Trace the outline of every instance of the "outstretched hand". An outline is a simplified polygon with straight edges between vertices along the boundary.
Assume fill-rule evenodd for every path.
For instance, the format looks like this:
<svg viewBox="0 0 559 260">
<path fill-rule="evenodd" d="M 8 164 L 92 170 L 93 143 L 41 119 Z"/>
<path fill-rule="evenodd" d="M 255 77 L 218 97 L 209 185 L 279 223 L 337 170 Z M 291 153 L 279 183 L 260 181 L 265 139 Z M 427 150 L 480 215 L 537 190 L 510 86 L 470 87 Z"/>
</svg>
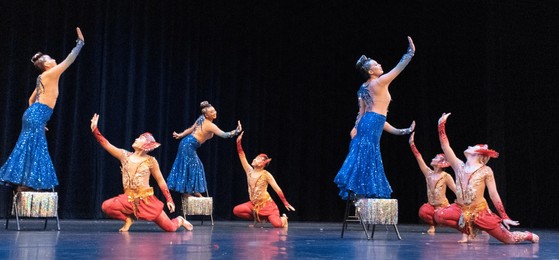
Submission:
<svg viewBox="0 0 559 260">
<path fill-rule="evenodd" d="M 415 126 L 416 126 L 415 120 L 413 120 L 409 128 L 407 129 L 409 129 L 409 133 L 411 133 L 415 130 Z"/>
<path fill-rule="evenodd" d="M 518 226 L 519 224 L 519 222 L 518 221 L 514 221 L 510 219 L 503 219 L 502 224 L 508 229 L 510 229 L 510 226 L 508 225 Z"/>
<path fill-rule="evenodd" d="M 289 204 L 287 206 L 286 204 L 286 209 L 289 211 L 295 211 L 295 208 Z"/>
<path fill-rule="evenodd" d="M 242 126 L 240 120 L 238 120 L 238 124 L 236 130 L 236 131 L 241 132 L 242 132 Z"/>
<path fill-rule="evenodd" d="M 408 38 L 409 46 L 408 48 L 413 52 L 415 52 L 416 48 L 415 50 L 415 46 L 411 37 L 410 36 L 406 37 Z"/>
<path fill-rule="evenodd" d="M 84 41 L 84 38 L 82 33 L 79 27 L 76 27 L 76 29 L 77 35 L 79 40 Z"/>
<path fill-rule="evenodd" d="M 448 115 L 449 117 L 451 113 L 443 113 L 439 120 L 438 121 L 438 125 L 440 125 L 446 122 L 448 117 Z"/>
<path fill-rule="evenodd" d="M 238 136 L 236 142 L 239 143 L 241 142 L 243 134 L 244 134 L 244 131 L 242 131 Z"/>
<path fill-rule="evenodd" d="M 175 211 L 175 207 L 174 203 L 170 202 L 168 202 L 166 203 L 170 213 L 173 213 Z"/>
<path fill-rule="evenodd" d="M 414 144 L 414 138 L 415 132 L 412 132 L 410 135 L 409 139 L 409 143 L 410 145 Z"/>
<path fill-rule="evenodd" d="M 99 116 L 97 113 L 95 113 L 92 118 L 91 121 L 91 126 L 90 126 L 92 131 L 96 129 L 94 128 L 97 128 Z"/>
<path fill-rule="evenodd" d="M 179 139 L 183 137 L 181 134 L 175 132 L 174 131 L 172 135 L 175 139 Z"/>
</svg>

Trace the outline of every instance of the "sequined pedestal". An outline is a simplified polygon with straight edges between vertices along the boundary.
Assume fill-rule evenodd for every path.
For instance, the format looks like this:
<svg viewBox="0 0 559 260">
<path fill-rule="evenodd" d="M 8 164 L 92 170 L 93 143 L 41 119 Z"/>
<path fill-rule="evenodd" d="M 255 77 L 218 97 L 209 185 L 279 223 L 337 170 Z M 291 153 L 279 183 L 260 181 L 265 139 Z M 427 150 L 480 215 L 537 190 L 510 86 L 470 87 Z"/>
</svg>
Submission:
<svg viewBox="0 0 559 260">
<path fill-rule="evenodd" d="M 213 220 L 213 197 L 195 197 L 184 194 L 182 197 L 182 208 L 185 219 L 188 219 L 187 216 L 210 216 L 211 220 L 211 225 L 214 225 Z M 203 219 L 202 222 L 203 225 Z"/>
<path fill-rule="evenodd" d="M 46 229 L 48 218 L 56 218 L 57 224 L 57 230 L 60 230 L 59 220 L 57 211 L 58 209 L 58 196 L 57 192 L 18 192 L 13 196 L 12 213 L 16 217 L 17 229 L 20 230 L 20 217 L 39 218 L 45 218 L 45 222 L 44 229 Z M 8 229 L 9 217 L 6 218 L 6 229 Z"/>
<path fill-rule="evenodd" d="M 341 237 L 343 238 L 344 232 L 347 228 L 347 222 L 359 222 L 367 236 L 367 239 L 371 239 L 374 235 L 375 227 L 377 225 L 393 225 L 398 238 L 401 240 L 401 236 L 397 227 L 398 221 L 398 201 L 395 199 L 385 199 L 363 198 L 350 200 L 348 197 Z M 355 208 L 355 215 L 351 216 L 349 214 L 351 205 Z M 372 230 L 370 236 L 368 231 L 372 224 Z"/>
</svg>

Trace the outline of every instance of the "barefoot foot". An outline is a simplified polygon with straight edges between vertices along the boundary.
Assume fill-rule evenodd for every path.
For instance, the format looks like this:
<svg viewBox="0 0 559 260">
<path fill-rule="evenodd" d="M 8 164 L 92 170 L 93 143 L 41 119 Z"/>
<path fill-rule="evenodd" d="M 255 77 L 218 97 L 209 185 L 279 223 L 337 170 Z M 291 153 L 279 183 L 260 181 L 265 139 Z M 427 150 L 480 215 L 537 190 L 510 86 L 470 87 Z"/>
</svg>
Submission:
<svg viewBox="0 0 559 260">
<path fill-rule="evenodd" d="M 194 230 L 193 229 L 193 225 L 188 221 L 181 216 L 177 217 L 179 220 L 179 226 L 185 227 L 184 228 L 188 231 Z"/>
<path fill-rule="evenodd" d="M 468 241 L 468 235 L 466 234 L 462 234 L 462 239 L 457 242 L 460 243 L 467 243 Z"/>
<path fill-rule="evenodd" d="M 427 233 L 432 234 L 436 233 L 435 232 L 435 226 L 432 225 L 432 227 L 431 225 L 427 231 Z"/>
<path fill-rule="evenodd" d="M 282 228 L 287 228 L 288 226 L 288 216 L 287 218 L 286 214 L 282 214 L 281 218 L 282 222 Z"/>
<path fill-rule="evenodd" d="M 132 224 L 133 224 L 133 222 L 132 218 L 128 217 L 127 217 L 125 221 L 125 223 L 119 230 L 119 232 L 127 232 Z"/>
</svg>

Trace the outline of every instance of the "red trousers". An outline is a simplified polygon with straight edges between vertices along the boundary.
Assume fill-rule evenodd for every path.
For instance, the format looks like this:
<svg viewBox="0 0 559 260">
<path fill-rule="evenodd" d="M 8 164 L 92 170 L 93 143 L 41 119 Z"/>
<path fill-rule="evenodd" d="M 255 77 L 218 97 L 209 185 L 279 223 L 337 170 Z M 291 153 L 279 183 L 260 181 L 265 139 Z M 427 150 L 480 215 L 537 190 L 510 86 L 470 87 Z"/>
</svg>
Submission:
<svg viewBox="0 0 559 260">
<path fill-rule="evenodd" d="M 498 216 L 490 211 L 488 207 L 485 210 L 479 211 L 477 216 L 473 221 L 473 228 L 484 231 L 498 240 L 506 244 L 519 243 L 525 241 L 532 241 L 532 233 L 528 232 L 511 232 L 502 225 L 502 219 Z M 462 211 L 459 205 L 454 203 L 447 207 L 437 210 L 434 221 L 440 225 L 451 227 L 456 229 L 463 233 L 469 234 L 469 231 L 459 227 L 459 222 Z"/>
<path fill-rule="evenodd" d="M 169 218 L 163 210 L 163 203 L 154 196 L 150 196 L 146 199 L 147 203 L 142 200 L 137 200 L 136 213 L 135 211 L 134 202 L 129 202 L 127 194 L 123 194 L 109 199 L 103 202 L 102 207 L 103 212 L 113 219 L 127 220 L 125 218 L 134 216 L 138 219 L 153 221 L 164 230 L 168 232 L 174 232 L 180 227 L 178 218 L 171 220 Z"/>
<path fill-rule="evenodd" d="M 283 226 L 282 222 L 277 205 L 272 201 L 274 200 L 269 200 L 258 212 L 258 218 L 264 218 L 268 220 L 274 227 L 278 228 Z M 251 201 L 235 206 L 233 210 L 234 215 L 240 218 L 250 220 L 254 220 L 253 212 L 254 208 L 254 204 Z"/>
<path fill-rule="evenodd" d="M 428 203 L 426 203 L 422 205 L 419 210 L 419 216 L 422 220 L 428 224 L 433 226 L 436 225 L 436 224 L 434 220 L 434 216 L 436 211 L 435 207 Z"/>
</svg>

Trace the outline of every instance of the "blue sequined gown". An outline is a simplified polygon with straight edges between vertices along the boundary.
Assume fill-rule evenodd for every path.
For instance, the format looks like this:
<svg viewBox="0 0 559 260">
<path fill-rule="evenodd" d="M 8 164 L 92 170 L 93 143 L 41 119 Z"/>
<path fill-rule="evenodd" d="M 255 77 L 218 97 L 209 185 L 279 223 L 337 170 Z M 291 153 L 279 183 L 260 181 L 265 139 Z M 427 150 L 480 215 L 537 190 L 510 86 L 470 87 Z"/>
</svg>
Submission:
<svg viewBox="0 0 559 260">
<path fill-rule="evenodd" d="M 193 135 L 187 135 L 180 143 L 178 151 L 170 173 L 167 179 L 167 184 L 170 189 L 182 193 L 195 193 L 197 192 L 202 193 L 206 191 L 207 183 L 206 183 L 204 167 L 195 150 L 201 146 Z"/>
<path fill-rule="evenodd" d="M 22 129 L 17 142 L 13 150 L 5 164 L 0 169 L 0 181 L 3 182 L 30 187 L 37 190 L 50 189 L 58 185 L 58 181 L 49 152 L 45 132 L 45 127 L 53 112 L 51 108 L 44 104 L 35 101 L 24 113 L 22 119 Z"/>
<path fill-rule="evenodd" d="M 358 196 L 370 198 L 390 198 L 392 190 L 385 174 L 380 149 L 380 140 L 386 120 L 386 116 L 373 112 L 365 112 L 358 123 L 356 136 L 351 140 L 350 145 L 349 152 L 341 168 L 335 178 L 334 181 L 340 190 L 339 194 L 343 199 L 347 199 L 349 190 Z M 372 99 L 366 86 L 362 86 L 358 92 L 358 97 L 366 102 L 369 108 L 372 104 Z"/>
</svg>

